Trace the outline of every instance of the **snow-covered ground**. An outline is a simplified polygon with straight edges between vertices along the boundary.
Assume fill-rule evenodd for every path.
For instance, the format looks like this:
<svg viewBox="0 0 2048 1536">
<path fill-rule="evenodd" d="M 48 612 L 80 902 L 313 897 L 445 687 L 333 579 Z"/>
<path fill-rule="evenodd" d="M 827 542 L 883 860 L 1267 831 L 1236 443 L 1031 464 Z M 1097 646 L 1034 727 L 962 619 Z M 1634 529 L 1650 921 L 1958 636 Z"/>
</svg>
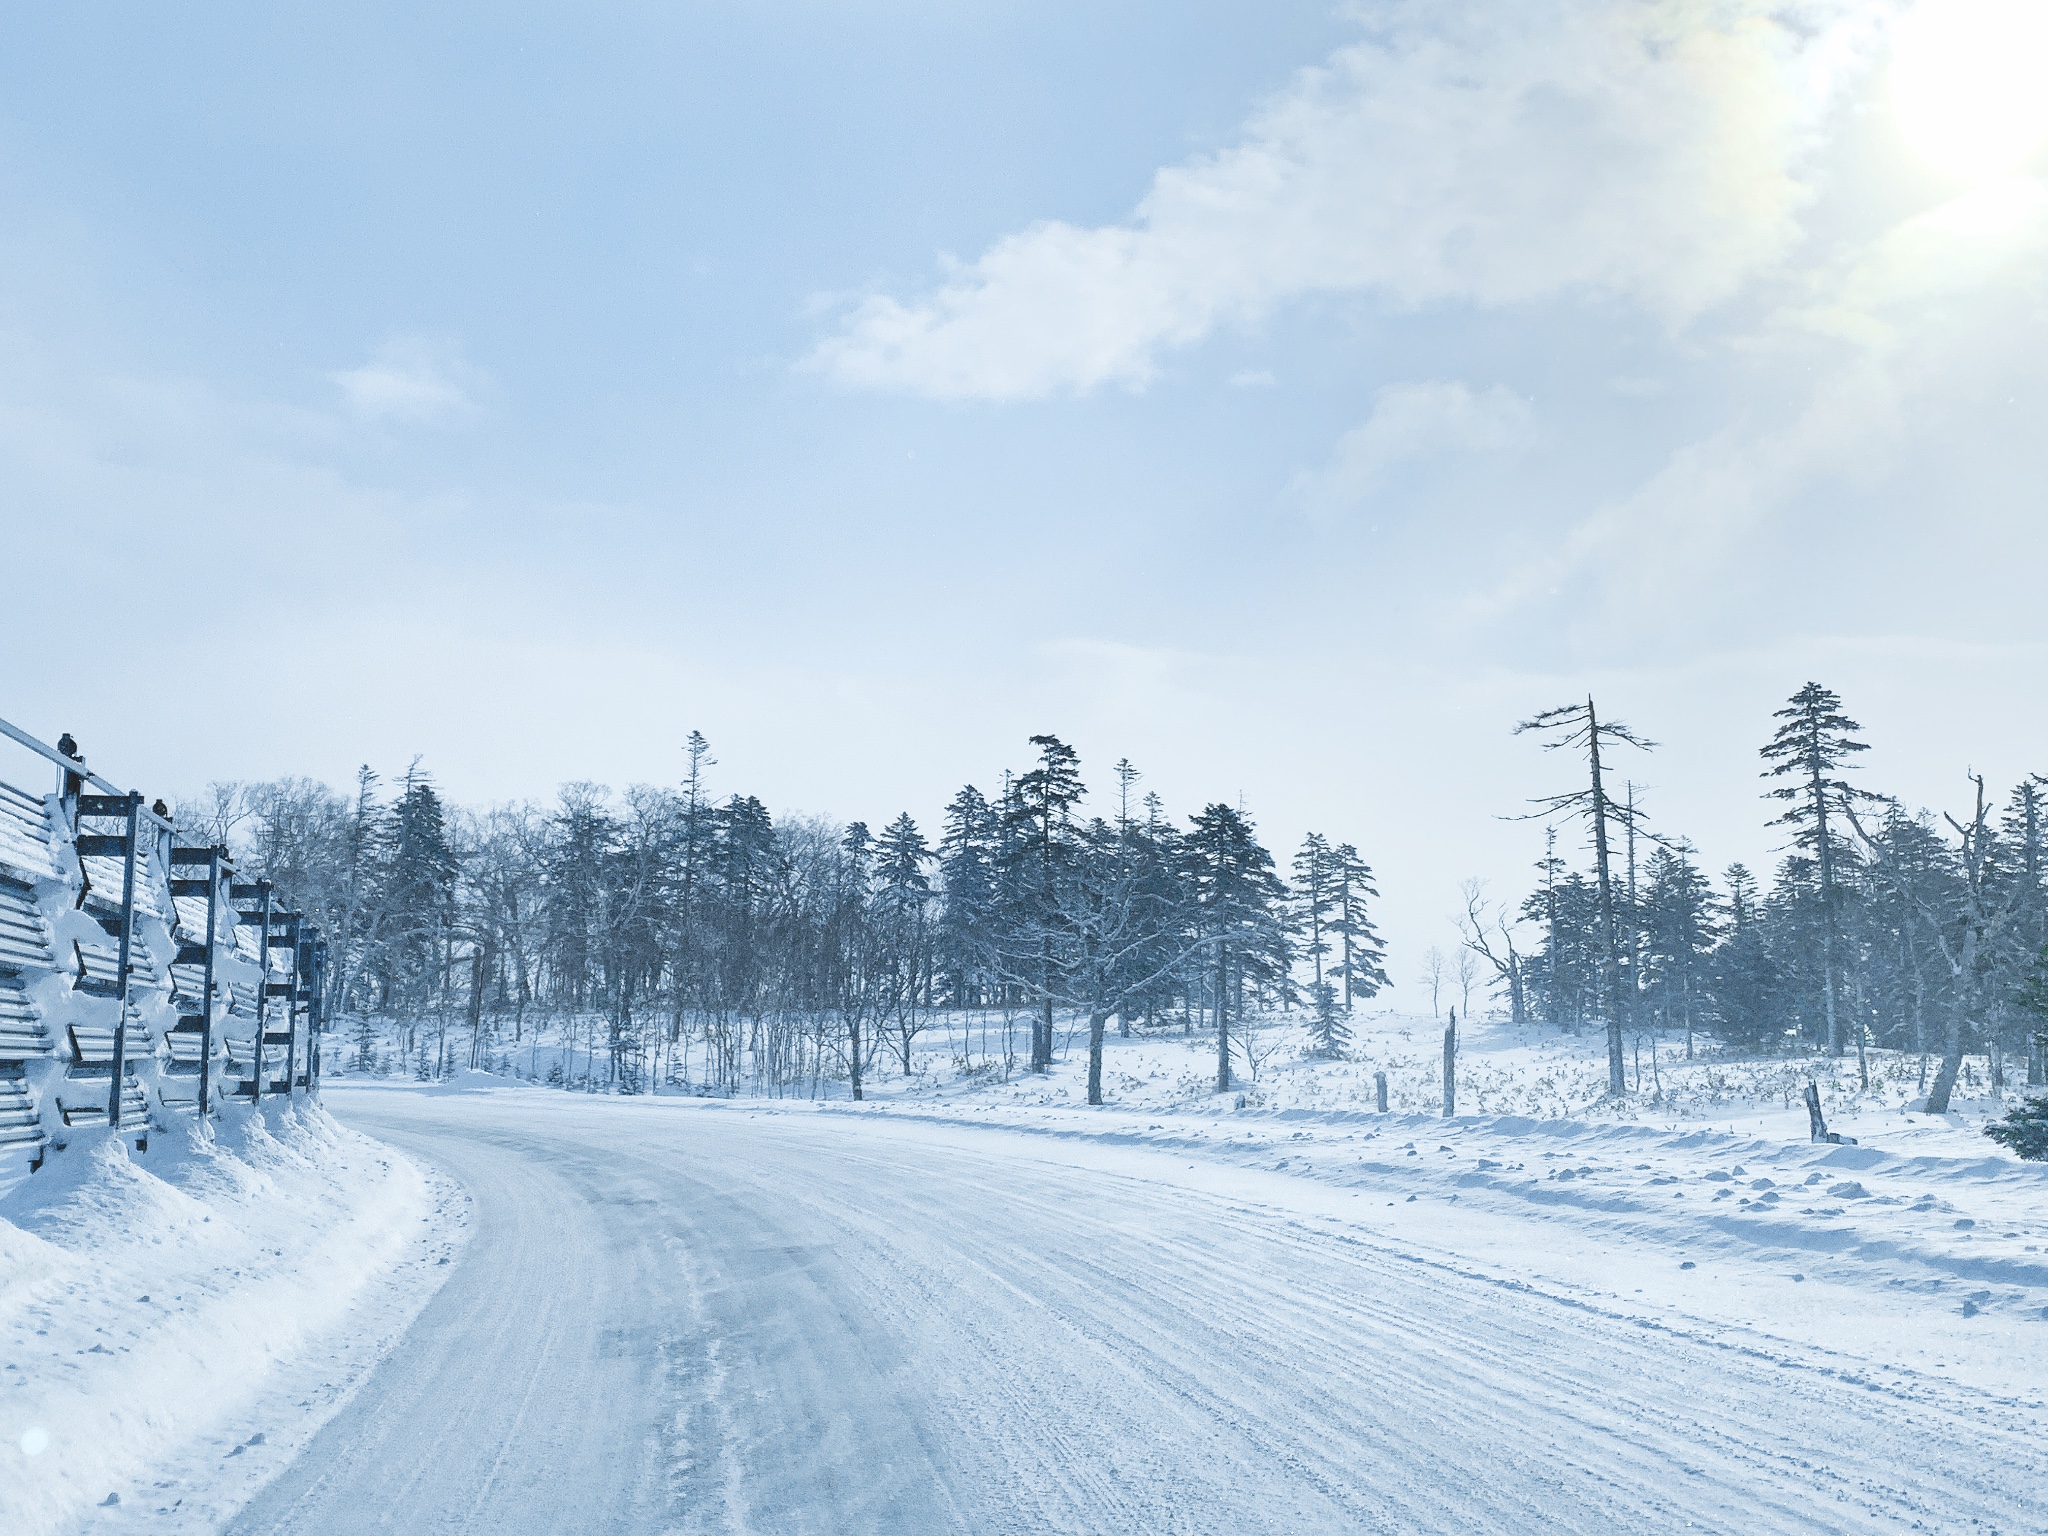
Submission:
<svg viewBox="0 0 2048 1536">
<path fill-rule="evenodd" d="M 1777 1140 L 1806 1140 L 1809 1127 L 1801 1092 L 1809 1081 L 1818 1085 L 1830 1129 L 1884 1146 L 1972 1158 L 2009 1156 L 1981 1132 L 2025 1090 L 2015 1080 L 1995 1094 L 1988 1059 L 1967 1057 L 1950 1115 L 1936 1118 L 1916 1111 L 1936 1064 L 1910 1054 L 1869 1051 L 1869 1088 L 1862 1088 L 1855 1054 L 1729 1057 L 1702 1035 L 1689 1058 L 1682 1038 L 1629 1038 L 1627 1060 L 1629 1097 L 1619 1106 L 1608 1101 L 1604 1036 L 1483 1019 L 1460 1027 L 1456 1105 L 1460 1114 L 1726 1131 Z M 1434 1115 L 1442 1103 L 1442 1022 L 1412 1015 L 1371 1011 L 1354 1019 L 1352 1045 L 1338 1061 L 1315 1058 L 1300 1014 L 1254 1020 L 1250 1054 L 1235 1052 L 1233 1090 L 1217 1094 L 1214 1036 L 1168 1032 L 1107 1039 L 1104 1084 L 1110 1107 L 1200 1116 L 1255 1110 L 1370 1111 L 1376 1105 L 1375 1073 L 1386 1073 L 1391 1111 Z M 1000 1015 L 941 1018 L 915 1039 L 907 1078 L 893 1047 L 880 1055 L 869 1072 L 865 1095 L 873 1102 L 1048 1107 L 1085 1105 L 1085 1022 L 1062 1015 L 1054 1070 L 1041 1076 L 1004 1063 L 1005 1024 Z M 591 1071 L 591 1051 L 562 1046 L 554 1028 L 517 1043 L 499 1042 L 491 1057 L 500 1075 L 543 1081 L 554 1071 L 580 1081 Z M 742 1086 L 741 1096 L 845 1099 L 849 1088 L 842 1076 L 778 1087 Z M 390 1082 L 413 1075 L 387 1040 L 381 1053 Z M 1015 1053 L 1026 1049 L 1029 1019 L 1017 1013 L 1007 1028 Z M 695 1072 L 686 1071 L 661 1092 L 696 1094 Z M 336 1078 L 346 1074 L 350 1048 L 331 1050 Z M 595 1058 L 600 1090 L 605 1061 Z"/>
<path fill-rule="evenodd" d="M 330 1079 L 326 1114 L 277 1112 L 234 1145 L 72 1156 L 0 1198 L 0 1335 L 10 1347 L 0 1409 L 22 1479 L 0 1483 L 4 1529 L 353 1533 L 374 1516 L 399 1529 L 674 1531 L 1727 1531 L 2042 1530 L 2048 1462 L 2037 1431 L 2048 1367 L 2048 1166 L 2020 1163 L 1981 1134 L 2000 1102 L 1983 1092 L 1944 1118 L 1913 1110 L 1919 1062 L 1875 1056 L 1864 1093 L 1853 1060 L 1739 1061 L 1644 1048 L 1639 1094 L 1608 1107 L 1598 1039 L 1485 1023 L 1465 1032 L 1456 1118 L 1438 1116 L 1442 1034 L 1429 1019 L 1362 1019 L 1350 1060 L 1308 1060 L 1296 1025 L 1274 1023 L 1256 1044 L 1257 1075 L 1218 1095 L 1209 1039 L 1111 1039 L 1103 1108 L 1086 1107 L 1079 1040 L 1045 1078 L 989 1068 L 980 1028 L 924 1035 L 910 1077 L 879 1073 L 859 1106 L 839 1081 L 781 1096 L 601 1095 L 474 1073 L 440 1085 L 358 1075 Z M 1799 1091 L 1811 1077 L 1848 1146 L 1811 1143 Z M 544 1075 L 559 1057 L 534 1047 L 505 1064 Z M 1374 1111 L 1374 1072 L 1388 1073 L 1391 1113 Z"/>
<path fill-rule="evenodd" d="M 1865 1157 L 1698 1132 L 1257 1111 L 1168 1120 L 1120 1110 L 587 1097 L 522 1086 L 449 1093 L 365 1085 L 330 1090 L 335 1111 L 456 1172 L 478 1199 L 477 1246 L 367 1389 L 230 1529 L 235 1533 L 353 1533 L 373 1510 L 409 1529 L 797 1532 L 1849 1531 L 2040 1530 L 2048 1452 L 2039 1442 L 2048 1286 L 2028 1265 L 1979 1256 L 1952 1214 L 1885 1202 L 1927 1183 L 1980 1216 L 2039 1196 L 2037 1169 Z"/>
<path fill-rule="evenodd" d="M 257 1110 L 236 1105 L 208 1130 L 181 1116 L 140 1154 L 99 1133 L 78 1133 L 34 1175 L 16 1178 L 0 1198 L 0 1527 L 9 1536 L 75 1531 L 210 1532 L 289 1461 L 362 1380 L 433 1292 L 464 1236 L 466 1197 L 444 1177 L 338 1123 L 320 1107 L 274 1101 Z"/>
</svg>

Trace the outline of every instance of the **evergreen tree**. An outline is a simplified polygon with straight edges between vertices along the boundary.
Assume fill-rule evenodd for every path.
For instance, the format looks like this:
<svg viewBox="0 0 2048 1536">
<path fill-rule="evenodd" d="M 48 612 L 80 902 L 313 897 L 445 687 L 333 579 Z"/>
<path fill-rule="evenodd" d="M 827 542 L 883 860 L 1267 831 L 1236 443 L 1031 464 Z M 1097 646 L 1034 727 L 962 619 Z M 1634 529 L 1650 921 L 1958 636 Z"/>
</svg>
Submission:
<svg viewBox="0 0 2048 1536">
<path fill-rule="evenodd" d="M 1754 876 L 1742 863 L 1734 863 L 1724 872 L 1726 917 L 1723 939 L 1711 958 L 1711 993 L 1718 1037 L 1742 1050 L 1771 1049 L 1784 1034 L 1773 1007 L 1778 984 L 1767 945 L 1760 892 Z"/>
<path fill-rule="evenodd" d="M 2043 840 L 2048 833 L 2048 804 L 2044 804 L 2044 781 L 2038 776 L 2030 776 L 2013 789 L 2000 831 L 2013 916 L 2007 927 L 1997 964 L 2007 979 L 2004 988 L 1993 988 L 1990 1023 L 2002 1055 L 2017 1043 L 2029 1059 L 2029 1082 L 2040 1081 L 2038 1054 L 2032 1044 L 2032 1032 L 2037 1029 L 2020 994 L 2030 983 L 2036 958 L 2048 944 L 2048 859 L 2044 859 Z M 2025 1038 L 2012 1039 L 2016 1031 Z"/>
<path fill-rule="evenodd" d="M 1193 888 L 1210 954 L 1218 1053 L 1217 1090 L 1231 1086 L 1231 1015 L 1241 1013 L 1244 982 L 1284 984 L 1290 961 L 1285 887 L 1275 872 L 1272 855 L 1258 843 L 1251 822 L 1229 804 L 1214 803 L 1192 819 L 1192 829 L 1185 843 Z"/>
<path fill-rule="evenodd" d="M 1296 928 L 1302 939 L 1298 953 L 1312 968 L 1312 993 L 1319 993 L 1325 982 L 1323 961 L 1331 953 L 1331 921 L 1336 900 L 1336 877 L 1334 852 L 1324 834 L 1310 832 L 1292 861 L 1293 883 L 1292 895 Z"/>
<path fill-rule="evenodd" d="M 1350 1046 L 1351 1032 L 1347 1011 L 1340 1006 L 1336 987 L 1327 981 L 1317 981 L 1311 985 L 1310 994 L 1313 1011 L 1310 1028 L 1313 1054 L 1325 1059 L 1340 1059 Z"/>
<path fill-rule="evenodd" d="M 1651 854 L 1640 908 L 1645 939 L 1644 998 L 1668 1026 L 1684 1031 L 1687 1057 L 1693 1057 L 1698 1011 L 1708 995 L 1707 965 L 1715 934 L 1716 900 L 1707 879 L 1692 861 L 1690 846 L 1682 843 L 1674 847 L 1659 847 Z"/>
<path fill-rule="evenodd" d="M 1140 982 L 1126 994 L 1118 1014 L 1121 1032 L 1129 1035 L 1134 1011 L 1150 1019 L 1184 993 L 1185 979 L 1178 971 L 1195 949 L 1196 918 L 1193 897 L 1187 883 L 1182 835 L 1165 815 L 1163 803 L 1156 794 L 1147 794 L 1143 801 L 1144 819 L 1131 821 L 1123 832 L 1119 858 L 1131 868 L 1136 897 L 1149 925 L 1130 953 L 1128 965 Z"/>
<path fill-rule="evenodd" d="M 2048 1097 L 2028 1097 L 2013 1107 L 2003 1119 L 1985 1127 L 1985 1134 L 2025 1160 L 2048 1161 Z"/>
<path fill-rule="evenodd" d="M 354 1069 L 358 1071 L 369 1073 L 378 1071 L 375 1030 L 367 1013 L 359 1018 L 353 1038 L 355 1047 Z"/>
<path fill-rule="evenodd" d="M 1386 945 L 1369 917 L 1368 903 L 1379 898 L 1371 867 L 1362 860 L 1354 846 L 1348 843 L 1336 846 L 1330 863 L 1335 896 L 1328 929 L 1338 942 L 1343 1006 L 1348 1012 L 1356 1002 L 1369 999 L 1390 983 L 1384 967 Z"/>
<path fill-rule="evenodd" d="M 934 857 L 914 820 L 904 812 L 886 828 L 876 844 L 876 919 L 879 929 L 879 961 L 880 1009 L 895 1039 L 905 1077 L 912 1075 L 914 1041 L 928 1022 L 932 998 L 934 950 L 931 916 L 933 892 L 924 867 Z"/>
<path fill-rule="evenodd" d="M 1054 1000 L 1062 990 L 1058 967 L 1061 884 L 1072 869 L 1076 840 L 1072 823 L 1072 810 L 1085 793 L 1079 773 L 1077 752 L 1053 735 L 1036 735 L 1029 740 L 1039 752 L 1039 764 L 1013 783 L 1004 816 L 1010 907 L 1020 920 L 1019 927 L 1034 934 L 1033 954 L 1017 958 L 1033 970 L 1033 984 L 1040 1010 L 1034 1022 L 1031 1069 L 1038 1072 L 1050 1071 L 1054 1036 Z"/>
<path fill-rule="evenodd" d="M 1587 822 L 1594 852 L 1600 917 L 1602 988 L 1606 1005 L 1610 1097 L 1620 1099 L 1626 1092 L 1624 1034 L 1630 985 L 1624 976 L 1621 917 L 1610 861 L 1610 827 L 1634 828 L 1633 807 L 1616 804 L 1606 789 L 1604 751 L 1614 745 L 1627 745 L 1646 751 L 1656 744 L 1635 736 L 1623 723 L 1601 720 L 1590 694 L 1584 704 L 1554 707 L 1516 725 L 1515 732 L 1535 731 L 1551 736 L 1544 747 L 1585 752 L 1589 770 L 1588 788 L 1536 799 L 1540 816 L 1573 815 Z"/>
<path fill-rule="evenodd" d="M 382 900 L 389 927 L 385 946 L 388 986 L 395 1000 L 421 1005 L 442 978 L 453 921 L 458 860 L 448 838 L 445 811 L 432 779 L 414 763 L 407 771 L 390 814 Z"/>
<path fill-rule="evenodd" d="M 840 837 L 828 955 L 832 997 L 845 1033 L 845 1052 L 852 1098 L 863 1100 L 865 1071 L 876 1048 L 874 1025 L 879 1013 L 874 936 L 870 909 L 874 840 L 864 821 L 851 823 Z"/>
<path fill-rule="evenodd" d="M 1807 682 L 1774 717 L 1784 722 L 1760 752 L 1769 765 L 1763 776 L 1791 781 L 1767 791 L 1769 797 L 1788 803 L 1785 811 L 1770 824 L 1793 827 L 1796 846 L 1812 855 L 1816 863 L 1822 934 L 1821 973 L 1828 1053 L 1840 1057 L 1843 1043 L 1837 999 L 1836 948 L 1838 927 L 1838 868 L 1841 852 L 1837 821 L 1854 789 L 1839 776 L 1851 755 L 1868 749 L 1851 735 L 1863 727 L 1842 713 L 1842 700 L 1818 683 Z"/>
<path fill-rule="evenodd" d="M 932 888 L 923 867 L 934 858 L 914 819 L 906 812 L 899 815 L 883 832 L 876 844 L 877 877 L 883 891 L 894 901 L 905 902 L 929 896 Z"/>
<path fill-rule="evenodd" d="M 619 827 L 607 808 L 608 792 L 598 785 L 581 782 L 565 785 L 560 791 L 544 865 L 551 968 L 560 982 L 564 1003 L 573 1011 L 590 1007 L 600 994 L 610 908 L 609 867 L 616 851 Z"/>
<path fill-rule="evenodd" d="M 998 918 L 998 868 L 1000 836 L 998 813 L 972 784 L 963 787 L 948 805 L 939 852 L 939 876 L 945 899 L 939 920 L 938 942 L 951 1002 L 960 1007 L 986 1006 L 994 1001 L 991 947 Z"/>
</svg>

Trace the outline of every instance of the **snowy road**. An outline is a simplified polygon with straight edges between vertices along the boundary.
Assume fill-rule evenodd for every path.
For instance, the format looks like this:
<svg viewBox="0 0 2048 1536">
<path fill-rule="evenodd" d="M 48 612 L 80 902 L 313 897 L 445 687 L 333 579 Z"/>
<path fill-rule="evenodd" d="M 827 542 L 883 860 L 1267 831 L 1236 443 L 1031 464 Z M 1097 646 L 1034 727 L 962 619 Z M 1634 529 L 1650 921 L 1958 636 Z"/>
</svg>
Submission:
<svg viewBox="0 0 2048 1536">
<path fill-rule="evenodd" d="M 1278 1175 L 1235 1175 L 1151 1149 L 1086 1147 L 1003 1131 L 866 1116 L 518 1094 L 434 1097 L 362 1092 L 330 1097 L 339 1116 L 442 1167 L 471 1191 L 477 1235 L 406 1341 L 232 1529 L 235 1533 L 486 1532 L 1542 1532 L 2040 1530 L 2048 1459 L 2026 1407 L 1938 1379 L 1624 1322 L 1595 1305 L 1504 1280 L 1375 1230 L 1371 1211 L 1340 1220 Z"/>
</svg>

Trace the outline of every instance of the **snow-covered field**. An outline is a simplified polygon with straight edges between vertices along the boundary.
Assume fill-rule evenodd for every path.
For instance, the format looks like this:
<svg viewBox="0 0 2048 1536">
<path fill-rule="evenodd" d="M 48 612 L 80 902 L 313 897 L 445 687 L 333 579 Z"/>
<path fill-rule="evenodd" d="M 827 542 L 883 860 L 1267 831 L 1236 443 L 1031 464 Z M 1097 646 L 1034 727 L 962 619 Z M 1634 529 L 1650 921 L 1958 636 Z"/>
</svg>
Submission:
<svg viewBox="0 0 2048 1536">
<path fill-rule="evenodd" d="M 17 1176 L 0 1196 L 0 1523 L 7 1536 L 74 1531 L 209 1532 L 291 1459 L 372 1368 L 433 1292 L 464 1235 L 466 1198 L 442 1176 L 343 1126 L 318 1107 L 271 1102 L 258 1111 L 237 1105 L 210 1132 L 182 1117 L 139 1154 L 100 1133 L 78 1134 L 36 1174 Z"/>
<path fill-rule="evenodd" d="M 1689 1058 L 1682 1037 L 1628 1041 L 1629 1098 L 1619 1106 L 1608 1101 L 1604 1036 L 1486 1019 L 1461 1026 L 1457 1073 L 1458 1114 L 1704 1129 L 1804 1142 L 1809 1128 L 1801 1091 L 1810 1080 L 1818 1086 L 1830 1129 L 1884 1145 L 1966 1157 L 2008 1156 L 1980 1132 L 2025 1090 L 2015 1081 L 1996 1095 L 1985 1057 L 1966 1058 L 1951 1114 L 1936 1119 L 1914 1111 L 1936 1064 L 1893 1051 L 1868 1053 L 1869 1088 L 1861 1087 L 1856 1056 L 1724 1057 L 1704 1035 Z M 1218 1095 L 1214 1036 L 1168 1032 L 1106 1039 L 1104 1085 L 1109 1107 L 1206 1116 L 1246 1109 L 1352 1112 L 1376 1108 L 1375 1073 L 1385 1072 L 1393 1112 L 1435 1114 L 1442 1103 L 1442 1021 L 1378 1011 L 1355 1019 L 1352 1045 L 1340 1060 L 1315 1059 L 1301 1015 L 1255 1019 L 1249 1053 L 1235 1051 L 1233 1091 Z M 1085 1022 L 1062 1015 L 1054 1068 L 1043 1076 L 1024 1071 L 1019 1057 L 1004 1069 L 1005 1026 L 1001 1016 L 944 1017 L 914 1040 L 911 1075 L 903 1076 L 893 1046 L 870 1068 L 865 1097 L 879 1103 L 954 1103 L 1023 1108 L 1085 1105 Z M 559 1045 L 559 1031 L 551 1030 L 493 1051 L 496 1071 L 520 1079 L 544 1080 L 553 1072 L 584 1082 L 593 1068 L 590 1051 Z M 777 1087 L 742 1086 L 743 1097 L 847 1098 L 844 1076 Z M 1026 1049 L 1028 1018 L 1017 1013 L 1007 1031 L 1015 1053 Z M 387 1044 L 382 1057 L 391 1081 L 412 1075 Z M 698 1091 L 693 1073 L 663 1093 Z M 342 1076 L 350 1053 L 336 1049 L 334 1073 Z M 595 1062 L 601 1092 L 604 1060 Z"/>
<path fill-rule="evenodd" d="M 611 1096 L 470 1073 L 441 1086 L 363 1076 L 330 1080 L 324 1114 L 273 1123 L 234 1146 L 62 1160 L 4 1197 L 5 1434 L 48 1436 L 12 1484 L 5 1530 L 355 1532 L 369 1511 L 400 1529 L 671 1531 L 2036 1531 L 2048 1525 L 2048 1454 L 2037 1434 L 2048 1368 L 2048 1167 L 2018 1162 L 1981 1135 L 1989 1095 L 1939 1119 L 1912 1110 L 1918 1062 L 1875 1057 L 1867 1094 L 1847 1062 L 1642 1058 L 1640 1096 L 1603 1109 L 1599 1040 L 1488 1023 L 1466 1031 L 1456 1119 L 1437 1115 L 1442 1036 L 1428 1019 L 1365 1019 L 1349 1061 L 1309 1061 L 1284 1024 L 1258 1042 L 1258 1076 L 1217 1095 L 1208 1039 L 1111 1039 L 1104 1108 L 1086 1107 L 1078 1041 L 1047 1078 L 991 1070 L 959 1031 L 924 1036 L 911 1077 L 880 1075 L 863 1105 L 829 1082 L 813 1097 Z M 1811 1074 L 1849 1145 L 1812 1144 L 1799 1092 Z M 1375 1071 L 1388 1073 L 1392 1113 L 1373 1110 Z"/>
</svg>

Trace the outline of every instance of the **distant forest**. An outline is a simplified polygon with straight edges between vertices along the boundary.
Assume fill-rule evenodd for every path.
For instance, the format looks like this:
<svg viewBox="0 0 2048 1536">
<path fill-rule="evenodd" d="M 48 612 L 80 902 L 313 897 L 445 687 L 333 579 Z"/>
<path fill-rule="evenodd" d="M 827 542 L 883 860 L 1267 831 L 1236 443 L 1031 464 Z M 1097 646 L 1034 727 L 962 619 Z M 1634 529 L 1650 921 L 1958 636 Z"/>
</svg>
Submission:
<svg viewBox="0 0 2048 1536">
<path fill-rule="evenodd" d="M 1305 999 L 1313 1009 L 1319 1050 L 1338 1055 L 1348 1043 L 1347 1012 L 1386 984 L 1382 943 L 1369 917 L 1373 875 L 1353 846 L 1310 835 L 1284 879 L 1243 811 L 1219 801 L 1177 825 L 1127 761 L 1116 764 L 1112 810 L 1087 815 L 1077 753 L 1053 735 L 1030 738 L 1036 760 L 990 795 L 969 784 L 954 795 L 935 843 L 907 813 L 882 827 L 773 816 L 756 796 L 707 794 L 710 744 L 693 732 L 683 784 L 611 792 L 588 782 L 565 786 L 552 806 L 451 807 L 416 765 L 385 794 L 367 767 L 349 796 L 305 779 L 212 787 L 205 804 L 180 807 L 181 826 L 236 847 L 320 923 L 330 939 L 333 1013 L 434 1023 L 439 1072 L 452 1020 L 478 1065 L 496 1041 L 570 1019 L 596 1031 L 606 1084 L 630 1091 L 684 1076 L 694 1047 L 702 1080 L 735 1088 L 745 1078 L 773 1086 L 844 1076 L 857 1097 L 884 1051 L 910 1072 L 916 1039 L 943 1009 L 1002 1009 L 1030 1020 L 1023 1066 L 1050 1068 L 1060 1014 L 1085 1016 L 1090 1032 L 1090 1099 L 1099 1103 L 1102 1039 L 1107 1028 L 1213 1032 L 1221 1087 L 1246 1048 L 1235 1021 Z"/>
<path fill-rule="evenodd" d="M 1169 1030 L 1214 1036 L 1217 1087 L 1229 1087 L 1250 1039 L 1243 1021 L 1278 1008 L 1303 1008 L 1315 1053 L 1345 1054 L 1350 1010 L 1388 984 L 1373 872 L 1354 844 L 1311 833 L 1282 871 L 1244 810 L 1219 801 L 1178 823 L 1119 761 L 1105 802 L 1088 800 L 1076 753 L 1055 736 L 1034 736 L 1029 767 L 954 795 L 934 840 L 906 813 L 882 827 L 773 816 L 756 796 L 708 794 L 709 743 L 692 733 L 684 782 L 674 787 L 566 785 L 551 806 L 452 807 L 417 764 L 386 789 L 367 767 L 348 795 L 305 779 L 215 786 L 178 819 L 278 882 L 329 934 L 334 1014 L 397 1019 L 427 1071 L 571 1021 L 587 1032 L 590 1069 L 624 1092 L 665 1080 L 782 1086 L 842 1077 L 857 1097 L 881 1058 L 911 1071 L 916 1038 L 947 1010 L 999 1010 L 1022 1022 L 1023 1047 L 1000 1068 L 1047 1069 L 1063 1014 L 1088 1028 L 1090 1101 L 1099 1103 L 1104 1032 Z M 1960 814 L 1916 812 L 1850 777 L 1866 745 L 1835 694 L 1811 682 L 1790 698 L 1761 754 L 1762 792 L 1787 849 L 1768 885 L 1739 863 L 1710 879 L 1689 840 L 1649 822 L 1617 759 L 1654 746 L 1585 702 L 1547 711 L 1517 726 L 1572 759 L 1571 787 L 1532 802 L 1548 836 L 1533 891 L 1500 905 L 1467 881 L 1458 957 L 1426 956 L 1427 985 L 1477 976 L 1513 1020 L 1606 1032 L 1612 1095 L 1622 1097 L 1624 1042 L 1646 1036 L 1747 1052 L 1918 1053 L 1932 1111 L 1945 1109 L 1965 1052 L 1988 1052 L 1995 1083 L 2016 1054 L 2039 1082 L 2047 998 L 2048 892 L 2042 876 L 2042 778 L 2029 775 L 1998 808 L 1980 777 Z"/>
<path fill-rule="evenodd" d="M 1487 962 L 1514 1016 L 1607 1030 L 1611 1093 L 1620 1096 L 1623 1032 L 1645 1030 L 1683 1037 L 1689 1054 L 1702 1034 L 1742 1052 L 1855 1051 L 1867 1086 L 1869 1047 L 1919 1054 L 1930 1111 L 1946 1111 L 1965 1052 L 1988 1052 L 1993 1084 L 2003 1085 L 2009 1055 L 2025 1053 L 2028 1081 L 2042 1081 L 2042 1029 L 2048 1026 L 2048 898 L 2042 864 L 2044 779 L 2029 774 L 1997 808 L 1981 776 L 1969 775 L 1970 803 L 1957 815 L 1915 811 L 1850 777 L 1867 745 L 1835 693 L 1808 682 L 1775 715 L 1779 728 L 1760 749 L 1765 797 L 1788 848 L 1767 887 L 1739 862 L 1711 882 L 1687 838 L 1652 826 L 1619 776 L 1618 756 L 1654 747 L 1617 722 L 1601 718 L 1592 700 L 1547 711 L 1516 727 L 1577 760 L 1574 787 L 1536 801 L 1531 816 L 1550 823 L 1536 887 L 1511 915 L 1487 908 L 1471 886 L 1463 926 L 1468 946 Z M 1558 850 L 1564 829 L 1580 831 L 1589 865 L 1576 869 Z"/>
</svg>

